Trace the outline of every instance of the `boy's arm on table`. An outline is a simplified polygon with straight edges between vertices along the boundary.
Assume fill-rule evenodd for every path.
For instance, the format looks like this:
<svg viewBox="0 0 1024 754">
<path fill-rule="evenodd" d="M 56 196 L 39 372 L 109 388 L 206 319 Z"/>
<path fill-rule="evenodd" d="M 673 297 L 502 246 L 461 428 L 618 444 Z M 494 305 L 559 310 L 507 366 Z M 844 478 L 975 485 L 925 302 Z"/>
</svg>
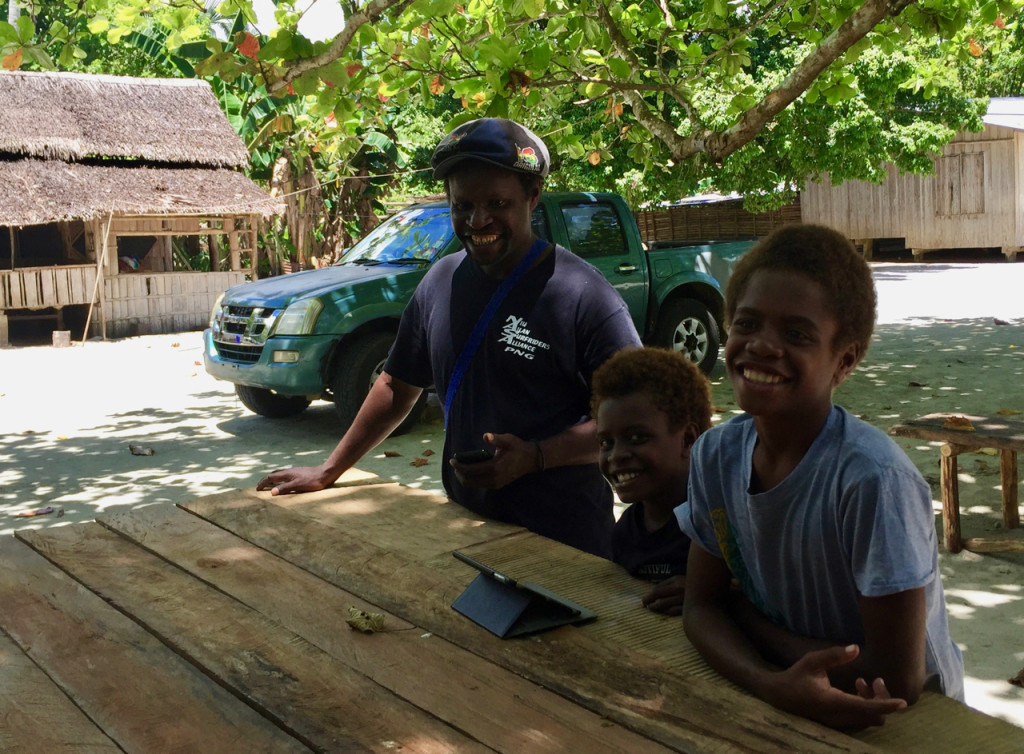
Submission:
<svg viewBox="0 0 1024 754">
<path fill-rule="evenodd" d="M 889 694 L 913 704 L 920 695 L 925 679 L 925 633 L 926 611 L 924 591 L 922 587 L 880 597 L 859 597 L 859 606 L 865 637 L 857 659 L 829 670 L 829 676 L 833 685 L 847 691 L 859 690 L 857 680 L 864 678 L 867 686 L 881 678 Z M 798 635 L 771 621 L 741 594 L 734 593 L 730 606 L 731 615 L 763 656 L 784 667 L 792 665 L 809 652 L 835 647 L 835 643 Z"/>
<path fill-rule="evenodd" d="M 724 676 L 776 707 L 836 727 L 878 725 L 883 723 L 885 715 L 906 707 L 905 700 L 867 691 L 862 696 L 835 688 L 828 677 L 832 669 L 856 659 L 859 650 L 856 646 L 815 649 L 804 654 L 794 663 L 783 669 L 766 658 L 733 617 L 731 609 L 731 573 L 723 560 L 709 553 L 694 542 L 690 549 L 687 573 L 687 584 L 683 615 L 687 636 L 709 664 Z"/>
<path fill-rule="evenodd" d="M 859 675 L 869 683 L 875 678 L 883 678 L 889 694 L 913 704 L 919 697 L 926 679 L 925 655 L 927 611 L 924 586 L 880 597 L 859 597 L 860 609 L 865 638 L 858 661 L 863 669 Z"/>
</svg>

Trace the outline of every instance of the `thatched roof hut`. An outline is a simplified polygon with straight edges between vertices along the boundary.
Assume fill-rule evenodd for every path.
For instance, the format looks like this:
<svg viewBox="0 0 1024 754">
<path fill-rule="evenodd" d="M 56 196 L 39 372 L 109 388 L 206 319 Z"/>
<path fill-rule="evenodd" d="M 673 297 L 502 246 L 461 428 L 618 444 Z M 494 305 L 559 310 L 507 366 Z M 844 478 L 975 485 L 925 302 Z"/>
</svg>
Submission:
<svg viewBox="0 0 1024 754">
<path fill-rule="evenodd" d="M 67 73 L 0 71 L 0 345 L 7 341 L 8 322 L 54 317 L 61 329 L 65 307 L 99 306 L 100 331 L 117 335 L 185 329 L 201 325 L 219 291 L 256 274 L 256 229 L 259 218 L 279 214 L 282 205 L 241 172 L 250 159 L 244 144 L 228 122 L 208 82 L 191 79 L 148 79 Z M 179 247 L 197 248 L 201 238 L 209 250 L 209 272 L 194 273 Z M 227 240 L 223 263 L 220 237 Z"/>
<path fill-rule="evenodd" d="M 104 216 L 113 210 L 120 214 L 257 214 L 268 216 L 280 211 L 275 200 L 236 170 L 248 165 L 249 156 L 244 144 L 225 118 L 207 81 L 189 79 L 149 79 L 65 73 L 0 71 L 0 226 L 20 226 Z"/>
</svg>

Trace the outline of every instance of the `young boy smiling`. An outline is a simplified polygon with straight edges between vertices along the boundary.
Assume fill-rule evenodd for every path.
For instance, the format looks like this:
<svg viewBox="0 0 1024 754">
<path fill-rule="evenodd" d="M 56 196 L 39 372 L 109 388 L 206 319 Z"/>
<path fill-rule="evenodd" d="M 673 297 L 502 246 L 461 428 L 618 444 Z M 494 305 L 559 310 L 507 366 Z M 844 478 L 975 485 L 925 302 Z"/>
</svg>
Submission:
<svg viewBox="0 0 1024 754">
<path fill-rule="evenodd" d="M 876 298 L 869 267 L 848 241 L 832 229 L 816 226 L 789 226 L 769 236 L 739 262 L 726 290 L 729 333 L 724 359 L 738 404 L 747 413 L 703 434 L 692 450 L 689 501 L 677 511 L 681 527 L 691 538 L 683 622 L 690 640 L 717 671 L 779 708 L 838 727 L 882 724 L 885 716 L 914 702 L 925 687 L 962 699 L 962 658 L 948 631 L 930 489 L 904 453 L 885 434 L 832 404 L 832 394 L 865 355 L 873 330 Z"/>
<path fill-rule="evenodd" d="M 644 606 L 654 611 L 680 616 L 682 610 L 689 539 L 681 532 L 673 511 L 685 498 L 692 444 L 711 424 L 710 386 L 701 371 L 678 352 L 654 348 L 629 348 L 614 355 L 594 372 L 592 412 L 596 419 L 600 468 L 621 502 L 629 506 L 616 523 L 612 539 L 612 559 L 637 577 L 659 583 L 641 600 Z"/>
</svg>

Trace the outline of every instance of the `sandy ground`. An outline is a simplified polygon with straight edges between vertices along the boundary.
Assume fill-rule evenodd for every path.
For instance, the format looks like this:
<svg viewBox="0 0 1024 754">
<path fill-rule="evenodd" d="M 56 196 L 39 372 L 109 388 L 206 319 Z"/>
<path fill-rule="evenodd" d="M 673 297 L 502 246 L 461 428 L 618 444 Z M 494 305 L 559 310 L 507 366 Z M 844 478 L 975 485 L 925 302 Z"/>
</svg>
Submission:
<svg viewBox="0 0 1024 754">
<path fill-rule="evenodd" d="M 232 388 L 205 375 L 200 334 L 191 332 L 54 348 L 47 346 L 0 349 L 0 537 L 20 528 L 66 525 L 118 509 L 166 504 L 236 488 L 252 487 L 266 471 L 287 465 L 319 462 L 338 439 L 331 405 L 317 403 L 300 417 L 273 422 L 250 414 L 235 398 Z M 880 301 L 876 342 L 856 374 L 837 392 L 837 402 L 881 428 L 933 411 L 989 412 L 1024 409 L 1024 264 L 932 262 L 926 265 L 895 263 L 874 265 Z M 965 654 L 968 704 L 1024 727 L 1024 689 L 1006 682 L 1024 666 L 1024 554 L 949 554 L 939 548 L 953 635 Z M 386 441 L 358 466 L 387 479 L 441 492 L 437 455 L 420 467 L 411 463 L 425 448 L 441 452 L 441 429 L 436 419 L 406 436 Z M 961 457 L 960 484 L 965 537 L 1001 534 L 999 458 L 980 453 Z M 900 441 L 929 481 L 939 512 L 938 448 L 924 442 Z M 736 408 L 720 364 L 713 376 L 716 419 L 727 418 Z M 21 519 L 16 513 L 53 506 L 50 515 Z M 130 443 L 153 449 L 154 455 L 132 455 Z M 1024 528 L 1010 533 L 1022 540 Z"/>
</svg>

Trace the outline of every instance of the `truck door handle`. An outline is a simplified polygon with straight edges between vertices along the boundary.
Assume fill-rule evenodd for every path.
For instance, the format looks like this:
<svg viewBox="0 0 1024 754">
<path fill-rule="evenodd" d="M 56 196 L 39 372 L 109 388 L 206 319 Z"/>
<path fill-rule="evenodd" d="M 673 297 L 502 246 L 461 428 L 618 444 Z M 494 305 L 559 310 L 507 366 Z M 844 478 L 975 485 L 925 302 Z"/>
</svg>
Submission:
<svg viewBox="0 0 1024 754">
<path fill-rule="evenodd" d="M 619 265 L 616 269 L 617 273 L 626 274 L 635 272 L 639 268 L 632 264 L 625 263 Z"/>
</svg>

